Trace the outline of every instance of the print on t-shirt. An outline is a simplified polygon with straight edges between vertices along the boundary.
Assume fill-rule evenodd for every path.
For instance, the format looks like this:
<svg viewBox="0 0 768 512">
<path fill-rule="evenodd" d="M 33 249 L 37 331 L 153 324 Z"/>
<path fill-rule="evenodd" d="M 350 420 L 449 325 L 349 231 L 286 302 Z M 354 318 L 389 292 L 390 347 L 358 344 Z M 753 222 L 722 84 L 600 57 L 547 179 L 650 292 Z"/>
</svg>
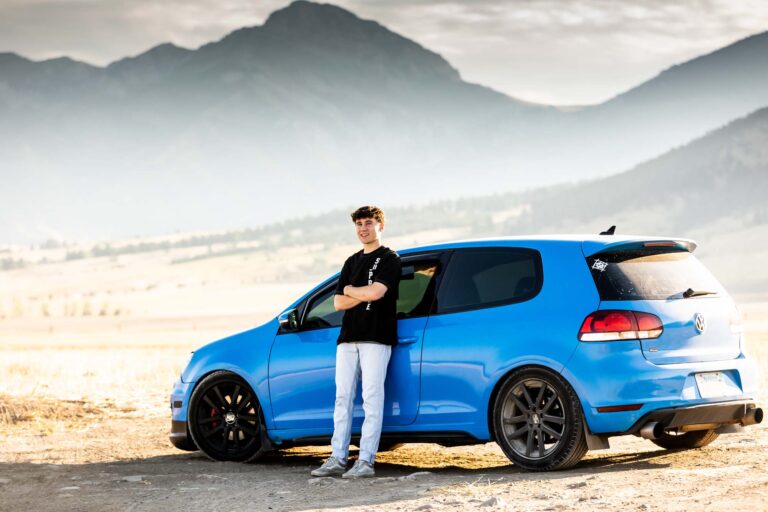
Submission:
<svg viewBox="0 0 768 512">
<path fill-rule="evenodd" d="M 368 274 L 368 285 L 374 284 L 373 283 L 373 274 L 375 270 L 376 270 L 381 259 L 380 257 L 377 257 L 372 267 L 369 269 Z M 368 301 L 367 303 L 366 310 L 370 312 L 372 302 Z"/>
</svg>

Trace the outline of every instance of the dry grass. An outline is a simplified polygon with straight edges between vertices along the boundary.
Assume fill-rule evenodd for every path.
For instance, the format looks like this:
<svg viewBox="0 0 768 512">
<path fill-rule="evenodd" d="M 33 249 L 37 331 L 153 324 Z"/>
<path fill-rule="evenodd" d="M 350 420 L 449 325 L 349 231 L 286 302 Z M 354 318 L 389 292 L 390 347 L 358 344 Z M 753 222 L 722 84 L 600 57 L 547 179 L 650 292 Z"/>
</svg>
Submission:
<svg viewBox="0 0 768 512">
<path fill-rule="evenodd" d="M 31 350 L 4 353 L 0 369 L 5 377 L 0 384 L 0 394 L 31 397 L 38 396 L 62 400 L 83 400 L 99 403 L 113 399 L 126 404 L 155 405 L 159 397 L 166 395 L 179 372 L 186 350 L 176 348 L 162 349 L 118 349 Z"/>
<path fill-rule="evenodd" d="M 0 424 L 13 425 L 21 423 L 50 422 L 61 421 L 59 422 L 76 423 L 88 419 L 106 415 L 110 412 L 104 408 L 95 406 L 83 400 L 61 400 L 37 396 L 26 397 L 22 396 L 0 395 Z M 129 411 L 136 410 L 130 407 Z"/>
</svg>

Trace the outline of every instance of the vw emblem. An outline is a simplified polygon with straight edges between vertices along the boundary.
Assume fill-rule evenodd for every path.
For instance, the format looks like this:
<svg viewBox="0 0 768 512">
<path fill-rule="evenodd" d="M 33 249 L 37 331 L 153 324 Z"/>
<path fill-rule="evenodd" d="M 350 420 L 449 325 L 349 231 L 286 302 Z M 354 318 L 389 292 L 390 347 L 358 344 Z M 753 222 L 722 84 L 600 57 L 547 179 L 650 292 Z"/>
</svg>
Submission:
<svg viewBox="0 0 768 512">
<path fill-rule="evenodd" d="M 703 315 L 699 313 L 697 313 L 695 319 L 695 326 L 696 330 L 700 333 L 704 332 L 706 326 L 705 319 Z"/>
</svg>

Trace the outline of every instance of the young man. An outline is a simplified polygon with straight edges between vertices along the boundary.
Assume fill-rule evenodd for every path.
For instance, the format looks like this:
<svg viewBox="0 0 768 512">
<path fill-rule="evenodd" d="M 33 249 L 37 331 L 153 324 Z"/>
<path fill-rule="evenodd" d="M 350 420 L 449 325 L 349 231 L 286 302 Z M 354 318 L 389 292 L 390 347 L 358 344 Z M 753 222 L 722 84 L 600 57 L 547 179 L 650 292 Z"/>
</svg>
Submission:
<svg viewBox="0 0 768 512">
<path fill-rule="evenodd" d="M 385 379 L 392 348 L 397 342 L 396 304 L 401 270 L 400 256 L 380 243 L 385 220 L 383 211 L 375 206 L 363 206 L 351 214 L 362 249 L 348 258 L 343 265 L 334 300 L 335 310 L 345 310 L 340 335 L 337 342 L 336 367 L 336 396 L 334 414 L 334 431 L 332 439 L 332 455 L 321 467 L 311 472 L 312 476 L 327 476 L 340 475 L 344 478 L 371 477 L 375 475 L 373 467 L 382 429 Z M 347 471 L 347 460 L 351 436 L 354 402 L 358 376 L 362 378 L 363 409 L 365 415 L 361 433 L 359 457 L 352 468 Z"/>
</svg>

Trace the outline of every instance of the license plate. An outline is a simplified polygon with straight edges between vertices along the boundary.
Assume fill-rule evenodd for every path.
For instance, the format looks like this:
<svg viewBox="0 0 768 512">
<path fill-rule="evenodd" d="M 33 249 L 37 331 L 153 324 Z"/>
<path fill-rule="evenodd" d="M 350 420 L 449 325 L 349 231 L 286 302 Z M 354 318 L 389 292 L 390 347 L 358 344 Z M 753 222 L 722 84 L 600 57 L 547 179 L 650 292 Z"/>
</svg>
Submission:
<svg viewBox="0 0 768 512">
<path fill-rule="evenodd" d="M 726 379 L 722 372 L 708 372 L 704 373 L 696 373 L 695 377 L 701 398 L 714 398 L 728 396 L 738 393 L 730 381 L 730 379 Z"/>
</svg>

